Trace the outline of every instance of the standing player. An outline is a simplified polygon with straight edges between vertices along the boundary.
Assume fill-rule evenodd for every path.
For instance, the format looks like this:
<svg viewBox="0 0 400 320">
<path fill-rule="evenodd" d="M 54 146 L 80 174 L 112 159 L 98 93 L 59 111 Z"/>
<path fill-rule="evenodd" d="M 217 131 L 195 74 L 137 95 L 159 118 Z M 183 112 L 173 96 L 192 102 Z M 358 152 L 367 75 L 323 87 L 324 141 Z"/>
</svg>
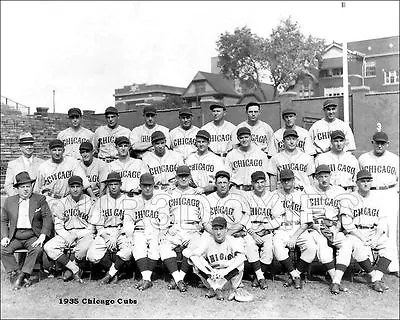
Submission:
<svg viewBox="0 0 400 320">
<path fill-rule="evenodd" d="M 34 151 L 34 139 L 31 133 L 27 133 L 23 132 L 19 137 L 19 144 L 22 155 L 18 158 L 8 162 L 7 167 L 6 175 L 4 183 L 4 188 L 7 195 L 8 196 L 16 195 L 17 193 L 16 189 L 14 189 L 13 185 L 15 182 L 15 176 L 19 173 L 24 171 L 29 173 L 29 174 L 32 179 L 36 179 L 37 175 L 37 171 L 39 166 L 43 161 L 43 160 L 33 155 Z"/>
<path fill-rule="evenodd" d="M 166 149 L 166 137 L 162 131 L 156 131 L 151 134 L 151 139 L 154 150 L 143 155 L 143 162 L 148 166 L 150 174 L 154 176 L 156 189 L 166 189 L 173 185 L 173 181 L 175 177 L 175 172 L 177 167 L 184 164 L 183 155 L 177 152 L 170 150 Z"/>
<path fill-rule="evenodd" d="M 397 238 L 399 208 L 399 184 L 399 157 L 393 153 L 387 150 L 389 143 L 389 139 L 387 134 L 383 132 L 376 132 L 373 136 L 372 140 L 373 150 L 369 152 L 362 154 L 359 158 L 360 169 L 366 169 L 372 174 L 373 180 L 372 179 L 371 193 L 375 195 L 384 203 L 390 204 L 387 209 L 388 229 L 388 236 L 392 246 L 396 248 L 395 251 L 396 255 L 389 266 L 389 272 L 399 274 L 398 242 Z"/>
<path fill-rule="evenodd" d="M 309 131 L 312 142 L 317 154 L 326 152 L 330 150 L 330 143 L 331 141 L 330 136 L 332 131 L 337 130 L 342 130 L 345 134 L 345 151 L 352 151 L 356 149 L 356 147 L 353 133 L 349 125 L 344 122 L 336 117 L 337 109 L 337 104 L 329 99 L 323 102 L 323 111 L 325 115 L 324 118 L 317 121 L 312 125 Z"/>
<path fill-rule="evenodd" d="M 80 161 L 81 157 L 79 151 L 79 147 L 82 142 L 92 142 L 93 137 L 94 133 L 90 130 L 81 126 L 82 116 L 82 111 L 78 108 L 72 108 L 68 110 L 68 117 L 71 122 L 71 126 L 68 128 L 62 131 L 57 135 L 57 139 L 63 141 L 65 148 L 65 155 L 73 157 Z"/>
<path fill-rule="evenodd" d="M 148 171 L 147 167 L 143 161 L 139 159 L 135 159 L 130 157 L 129 152 L 130 145 L 130 141 L 126 136 L 123 136 L 116 138 L 115 143 L 117 147 L 118 159 L 114 161 L 109 164 L 109 172 L 117 172 L 120 174 L 122 183 L 121 190 L 122 193 L 127 193 L 131 198 L 134 193 L 139 194 L 139 182 L 140 176 L 144 173 Z"/>
<path fill-rule="evenodd" d="M 95 131 L 93 138 L 94 152 L 97 157 L 102 160 L 108 163 L 114 161 L 117 157 L 117 151 L 115 145 L 115 139 L 120 136 L 129 136 L 130 133 L 129 129 L 118 124 L 119 116 L 118 110 L 114 107 L 109 106 L 105 111 L 105 117 L 108 125 L 98 127 Z"/>
<path fill-rule="evenodd" d="M 229 152 L 225 160 L 225 164 L 232 171 L 232 178 L 231 180 L 237 189 L 245 191 L 249 191 L 252 187 L 251 182 L 251 174 L 256 171 L 261 171 L 265 172 L 269 171 L 269 161 L 265 153 L 257 146 L 252 144 L 251 137 L 251 132 L 249 128 L 245 127 L 240 127 L 237 132 L 237 137 L 239 140 L 239 147 Z M 266 182 L 269 187 L 269 178 Z"/>
<path fill-rule="evenodd" d="M 185 161 L 188 156 L 196 151 L 195 140 L 196 133 L 200 129 L 196 126 L 192 125 L 192 121 L 193 115 L 192 110 L 186 107 L 179 110 L 179 116 L 180 126 L 175 128 L 170 132 L 171 144 L 171 148 L 176 151 L 181 153 L 184 157 Z"/>
<path fill-rule="evenodd" d="M 295 289 L 302 289 L 302 285 L 300 275 L 308 270 L 309 266 L 315 257 L 317 249 L 313 238 L 310 233 L 306 231 L 313 221 L 312 216 L 306 207 L 302 207 L 302 199 L 305 195 L 304 191 L 295 190 L 295 175 L 293 171 L 289 169 L 283 169 L 280 173 L 281 184 L 282 188 L 274 192 L 272 198 L 277 196 L 282 204 L 284 209 L 280 213 L 279 219 L 280 227 L 275 232 L 273 239 L 273 248 L 274 254 L 277 259 L 282 265 L 285 270 L 287 270 L 291 277 L 291 281 L 286 283 L 287 286 L 294 284 Z M 300 260 L 296 269 L 294 268 L 293 263 L 289 256 L 289 249 L 294 249 L 296 245 L 300 248 L 301 254 Z"/>
<path fill-rule="evenodd" d="M 101 196 L 92 208 L 89 223 L 95 226 L 96 232 L 96 236 L 92 242 L 87 252 L 87 259 L 94 264 L 100 264 L 107 272 L 105 276 L 100 280 L 100 284 L 107 284 L 111 282 L 116 283 L 118 279 L 117 275 L 126 262 L 130 260 L 132 255 L 132 249 L 127 237 L 123 233 L 123 222 L 125 211 L 132 209 L 127 196 L 121 193 L 120 189 L 122 183 L 119 174 L 115 172 L 108 173 L 106 182 L 108 190 L 107 194 Z"/>
<path fill-rule="evenodd" d="M 227 154 L 233 147 L 232 135 L 235 130 L 235 126 L 231 123 L 225 120 L 226 112 L 226 108 L 224 104 L 220 103 L 213 103 L 209 107 L 212 112 L 213 120 L 203 126 L 201 129 L 205 130 L 210 133 L 211 138 L 209 148 L 216 154 L 224 158 Z"/>
<path fill-rule="evenodd" d="M 271 127 L 266 123 L 258 119 L 261 113 L 260 104 L 256 102 L 251 102 L 246 105 L 247 121 L 244 121 L 237 125 L 235 131 L 232 135 L 233 139 L 233 144 L 238 144 L 239 142 L 236 136 L 236 132 L 239 128 L 246 127 L 250 129 L 251 133 L 251 139 L 254 144 L 260 147 L 262 151 L 266 153 L 269 157 L 273 156 L 277 151 L 275 147 L 273 136 L 273 131 Z"/>
<path fill-rule="evenodd" d="M 133 152 L 135 157 L 142 158 L 146 151 L 154 151 L 154 146 L 153 148 L 151 137 L 154 132 L 159 131 L 163 132 L 166 140 L 166 145 L 169 149 L 171 146 L 170 135 L 169 130 L 167 127 L 157 124 L 156 121 L 157 112 L 155 106 L 146 106 L 143 110 L 144 124 L 136 127 L 132 130 L 128 136 L 131 142 Z"/>
<path fill-rule="evenodd" d="M 300 150 L 297 146 L 298 142 L 298 135 L 296 131 L 292 129 L 286 129 L 283 135 L 284 139 L 285 150 L 273 156 L 270 161 L 270 170 L 267 172 L 272 176 L 270 177 L 271 183 L 271 192 L 277 188 L 278 174 L 284 169 L 289 169 L 293 171 L 295 175 L 295 188 L 304 189 L 304 188 L 313 184 L 313 179 L 312 175 L 315 170 L 314 163 L 314 159 L 309 155 Z"/>
<path fill-rule="evenodd" d="M 285 150 L 284 142 L 283 139 L 283 135 L 284 131 L 288 129 L 292 129 L 296 131 L 299 136 L 298 138 L 297 147 L 307 154 L 311 155 L 315 155 L 315 150 L 312 144 L 309 133 L 306 129 L 300 127 L 295 124 L 297 117 L 297 115 L 295 111 L 291 109 L 287 109 L 282 111 L 282 117 L 285 123 L 283 127 L 279 129 L 274 133 L 274 137 L 275 147 L 279 152 Z"/>
<path fill-rule="evenodd" d="M 93 152 L 93 146 L 91 142 L 82 142 L 79 148 L 79 151 L 81 155 L 81 159 L 80 164 L 82 169 L 83 169 L 92 189 L 96 197 L 99 197 L 105 193 L 105 182 L 108 172 L 107 164 L 103 161 L 99 159 L 94 157 Z"/>
<path fill-rule="evenodd" d="M 83 181 L 81 177 L 77 176 L 73 176 L 68 179 L 69 191 L 69 195 L 61 199 L 58 205 L 54 209 L 54 223 L 56 235 L 45 244 L 44 249 L 47 254 L 52 260 L 57 261 L 67 268 L 63 278 L 64 281 L 74 279 L 81 283 L 83 282 L 81 278 L 82 273 L 80 268 L 85 258 L 89 247 L 94 237 L 94 227 L 89 223 L 91 204 L 91 198 L 83 193 Z M 75 260 L 71 261 L 63 251 L 68 248 L 73 248 Z"/>
<path fill-rule="evenodd" d="M 225 168 L 222 158 L 218 156 L 209 150 L 208 146 L 211 138 L 209 133 L 204 130 L 199 130 L 196 135 L 195 141 L 197 149 L 197 152 L 191 153 L 186 160 L 186 164 L 190 167 L 192 180 L 196 188 L 196 192 L 202 194 L 209 194 L 215 190 L 215 173 Z"/>
<path fill-rule="evenodd" d="M 355 183 L 356 175 L 359 170 L 358 160 L 349 152 L 344 152 L 345 140 L 345 134 L 340 130 L 336 130 L 331 133 L 331 150 L 327 152 L 318 155 L 315 160 L 315 166 L 322 164 L 328 165 L 331 171 L 331 184 L 343 187 L 347 191 L 352 191 L 355 187 Z"/>
</svg>

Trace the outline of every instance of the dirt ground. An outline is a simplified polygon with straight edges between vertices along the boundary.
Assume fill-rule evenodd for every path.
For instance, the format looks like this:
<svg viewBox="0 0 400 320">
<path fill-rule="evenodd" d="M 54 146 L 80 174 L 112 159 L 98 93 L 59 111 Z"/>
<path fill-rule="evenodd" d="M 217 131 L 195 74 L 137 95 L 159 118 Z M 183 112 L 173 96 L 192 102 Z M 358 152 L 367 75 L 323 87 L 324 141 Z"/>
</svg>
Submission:
<svg viewBox="0 0 400 320">
<path fill-rule="evenodd" d="M 292 288 L 283 288 L 284 275 L 276 276 L 275 281 L 269 280 L 269 288 L 264 291 L 252 288 L 249 280 L 243 280 L 245 289 L 255 295 L 254 301 L 245 303 L 230 301 L 219 301 L 215 299 L 208 299 L 204 295 L 206 289 L 190 286 L 188 292 L 182 293 L 176 290 L 170 291 L 166 289 L 167 283 L 162 279 L 154 280 L 154 286 L 148 290 L 141 292 L 134 288 L 137 280 L 130 279 L 122 280 L 116 284 L 101 287 L 97 281 L 86 279 L 84 285 L 73 282 L 64 283 L 61 279 L 53 278 L 44 279 L 30 287 L 14 292 L 6 275 L 2 271 L 1 300 L 1 318 L 122 318 L 260 318 L 371 318 L 375 319 L 384 318 L 399 319 L 399 279 L 394 276 L 385 275 L 385 281 L 391 289 L 383 294 L 378 293 L 370 289 L 363 277 L 357 277 L 354 281 L 344 280 L 343 284 L 349 288 L 349 292 L 334 296 L 330 294 L 328 286 L 323 276 L 317 276 L 318 281 L 310 281 L 305 283 L 303 290 L 298 291 Z M 113 301 L 113 304 L 88 304 L 89 299 L 96 300 Z M 70 299 L 69 303 L 65 303 L 65 299 Z"/>
</svg>

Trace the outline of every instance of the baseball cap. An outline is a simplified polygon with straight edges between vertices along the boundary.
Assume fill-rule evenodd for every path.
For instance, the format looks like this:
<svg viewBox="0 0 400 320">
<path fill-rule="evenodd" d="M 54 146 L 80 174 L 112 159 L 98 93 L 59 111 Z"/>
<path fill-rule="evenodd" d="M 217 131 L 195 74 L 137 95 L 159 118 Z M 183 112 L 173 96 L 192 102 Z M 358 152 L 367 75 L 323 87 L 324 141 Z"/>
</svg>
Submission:
<svg viewBox="0 0 400 320">
<path fill-rule="evenodd" d="M 23 132 L 25 133 L 21 133 L 19 137 L 19 144 L 32 144 L 34 143 L 34 139 L 31 133 L 27 132 Z"/>
<path fill-rule="evenodd" d="M 331 135 L 331 140 L 333 140 L 337 138 L 340 138 L 345 139 L 345 135 L 343 131 L 341 130 L 336 130 L 332 132 Z"/>
<path fill-rule="evenodd" d="M 114 172 L 110 172 L 107 176 L 107 178 L 104 182 L 108 183 L 109 182 L 118 181 L 116 182 L 121 182 L 121 178 L 119 173 L 112 171 Z"/>
<path fill-rule="evenodd" d="M 246 106 L 246 111 L 250 108 L 248 107 L 254 106 L 258 106 L 260 109 L 260 104 L 256 102 L 249 102 Z"/>
<path fill-rule="evenodd" d="M 220 177 L 224 177 L 228 178 L 229 181 L 230 179 L 230 175 L 227 171 L 221 170 L 219 171 L 215 174 L 215 180 L 216 180 Z"/>
<path fill-rule="evenodd" d="M 106 108 L 105 113 L 105 115 L 110 114 L 117 114 L 117 115 L 119 114 L 117 109 L 115 107 L 109 106 L 111 107 Z"/>
<path fill-rule="evenodd" d="M 50 150 L 56 147 L 64 147 L 64 143 L 60 140 L 58 139 L 54 139 L 50 141 L 49 144 L 49 148 Z"/>
<path fill-rule="evenodd" d="M 226 228 L 227 226 L 227 222 L 225 218 L 221 216 L 219 216 L 215 217 L 212 221 L 212 227 L 217 226 L 221 226 L 219 227 Z"/>
<path fill-rule="evenodd" d="M 283 134 L 283 138 L 285 138 L 289 136 L 293 136 L 298 137 L 297 131 L 293 129 L 286 129 Z"/>
<path fill-rule="evenodd" d="M 245 127 L 242 127 L 238 129 L 237 132 L 237 137 L 239 137 L 244 134 L 251 135 L 251 130 L 249 128 Z"/>
<path fill-rule="evenodd" d="M 263 171 L 256 171 L 251 174 L 251 180 L 252 182 L 256 182 L 260 179 L 264 179 L 264 180 L 266 179 L 266 175 L 265 174 Z"/>
<path fill-rule="evenodd" d="M 323 105 L 323 109 L 329 106 L 333 106 L 337 107 L 337 103 L 336 103 L 332 100 L 330 99 L 328 99 L 324 101 Z"/>
<path fill-rule="evenodd" d="M 376 132 L 373 136 L 373 141 L 380 142 L 388 142 L 389 138 L 388 140 L 388 135 L 384 132 Z"/>
<path fill-rule="evenodd" d="M 126 143 L 130 145 L 130 140 L 125 136 L 120 136 L 116 138 L 115 141 L 115 145 L 118 146 L 123 143 Z"/>
<path fill-rule="evenodd" d="M 222 103 L 216 102 L 217 103 L 213 102 L 209 107 L 210 110 L 213 110 L 215 108 L 224 108 L 222 109 L 226 110 L 226 106 Z"/>
<path fill-rule="evenodd" d="M 280 180 L 286 180 L 293 179 L 294 177 L 294 172 L 292 170 L 288 169 L 284 169 L 282 170 L 281 170 L 279 174 L 280 176 Z"/>
<path fill-rule="evenodd" d="M 83 141 L 79 147 L 80 152 L 81 151 L 84 150 L 91 151 L 93 150 L 93 146 L 91 142 L 87 141 L 84 141 L 84 143 Z"/>
<path fill-rule="evenodd" d="M 205 130 L 199 130 L 196 135 L 196 138 L 199 137 L 203 138 L 209 141 L 211 140 L 211 137 L 209 133 Z"/>
<path fill-rule="evenodd" d="M 180 166 L 178 166 L 176 170 L 176 175 L 179 176 L 190 175 L 190 168 L 188 166 L 184 165 Z"/>
<path fill-rule="evenodd" d="M 140 184 L 149 185 L 153 185 L 155 183 L 154 178 L 150 173 L 145 173 L 140 176 Z"/>
<path fill-rule="evenodd" d="M 157 141 L 159 140 L 166 139 L 166 138 L 163 132 L 161 131 L 156 131 L 152 133 L 151 137 L 151 141 L 152 143 Z"/>
<path fill-rule="evenodd" d="M 316 175 L 322 173 L 330 173 L 331 171 L 328 165 L 323 164 L 319 165 L 316 169 L 315 172 Z"/>
<path fill-rule="evenodd" d="M 285 115 L 289 114 L 293 114 L 296 115 L 297 113 L 292 109 L 286 109 L 282 111 L 282 117 Z"/>
<path fill-rule="evenodd" d="M 75 115 L 82 116 L 82 113 L 80 109 L 78 108 L 70 108 L 68 111 L 68 117 L 71 117 Z"/>
<path fill-rule="evenodd" d="M 182 115 L 193 115 L 192 110 L 186 107 L 184 107 L 180 109 L 179 112 L 179 116 Z"/>
<path fill-rule="evenodd" d="M 370 179 L 372 180 L 373 178 L 371 174 L 368 170 L 363 169 L 361 170 L 357 173 L 357 174 L 356 180 L 359 181 L 357 180 L 366 179 Z"/>
<path fill-rule="evenodd" d="M 82 186 L 83 184 L 83 179 L 79 176 L 73 175 L 75 176 L 71 176 L 68 180 L 68 185 L 70 186 L 76 184 L 78 184 Z"/>
<path fill-rule="evenodd" d="M 157 113 L 156 108 L 153 106 L 145 106 L 143 110 L 143 113 L 144 115 L 149 114 L 153 114 L 153 115 Z"/>
</svg>

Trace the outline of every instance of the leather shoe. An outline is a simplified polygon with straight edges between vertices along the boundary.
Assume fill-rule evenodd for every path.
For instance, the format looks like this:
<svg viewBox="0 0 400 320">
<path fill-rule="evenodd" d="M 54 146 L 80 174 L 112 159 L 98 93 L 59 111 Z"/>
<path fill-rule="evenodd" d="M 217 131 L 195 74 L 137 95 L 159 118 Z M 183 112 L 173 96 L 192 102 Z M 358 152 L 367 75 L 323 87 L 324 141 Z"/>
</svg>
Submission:
<svg viewBox="0 0 400 320">
<path fill-rule="evenodd" d="M 66 269 L 62 278 L 63 281 L 65 282 L 69 281 L 73 279 L 73 274 L 71 270 L 67 269 Z"/>
<path fill-rule="evenodd" d="M 259 285 L 262 290 L 268 289 L 268 287 L 266 279 L 262 279 L 260 280 L 259 281 Z"/>
<path fill-rule="evenodd" d="M 105 285 L 110 283 L 113 278 L 107 271 L 107 274 L 100 280 L 100 284 Z"/>
<path fill-rule="evenodd" d="M 137 288 L 141 291 L 151 288 L 153 285 L 153 283 L 152 282 L 148 280 L 144 280 L 142 285 L 138 287 L 140 288 Z"/>
<path fill-rule="evenodd" d="M 28 287 L 32 285 L 33 283 L 31 279 L 29 278 L 24 278 L 24 285 L 22 286 L 27 287 Z"/>
<path fill-rule="evenodd" d="M 380 280 L 381 287 L 382 287 L 384 291 L 389 290 L 389 287 L 382 281 L 384 280 Z"/>
<path fill-rule="evenodd" d="M 223 291 L 224 290 L 218 289 L 215 290 L 216 295 L 216 299 L 219 300 L 223 300 L 225 299 L 225 295 Z"/>
<path fill-rule="evenodd" d="M 175 283 L 174 279 L 171 279 L 171 280 L 167 287 L 168 290 L 173 290 L 177 288 L 177 284 Z"/>
<path fill-rule="evenodd" d="M 216 296 L 216 292 L 211 288 L 212 289 L 208 289 L 207 293 L 204 295 L 208 298 L 212 298 Z"/>
<path fill-rule="evenodd" d="M 338 295 L 340 292 L 340 285 L 336 283 L 332 283 L 331 285 L 330 292 L 333 294 Z"/>
<path fill-rule="evenodd" d="M 252 287 L 256 288 L 257 287 L 259 286 L 259 282 L 257 278 L 255 277 L 252 282 Z"/>
<path fill-rule="evenodd" d="M 83 271 L 80 268 L 77 273 L 73 274 L 73 279 L 78 282 L 81 283 L 83 283 L 83 279 L 81 278 L 82 276 Z"/>
<path fill-rule="evenodd" d="M 16 280 L 17 275 L 18 277 L 18 272 L 16 271 L 11 271 L 9 275 L 11 284 L 14 284 Z"/>
<path fill-rule="evenodd" d="M 294 279 L 293 280 L 295 289 L 299 289 L 298 290 L 302 289 L 302 287 L 301 278 L 299 277 L 294 277 Z"/>
<path fill-rule="evenodd" d="M 18 290 L 22 288 L 24 282 L 25 274 L 24 272 L 20 272 L 18 275 L 14 284 L 13 287 L 14 290 Z"/>
<path fill-rule="evenodd" d="M 373 282 L 372 281 L 371 285 L 370 285 L 373 290 L 378 292 L 383 293 L 384 291 L 383 287 L 381 285 L 381 281 L 378 280 Z"/>
<path fill-rule="evenodd" d="M 177 283 L 177 288 L 178 288 L 180 292 L 185 292 L 187 291 L 187 287 L 185 283 L 181 280 Z"/>
</svg>

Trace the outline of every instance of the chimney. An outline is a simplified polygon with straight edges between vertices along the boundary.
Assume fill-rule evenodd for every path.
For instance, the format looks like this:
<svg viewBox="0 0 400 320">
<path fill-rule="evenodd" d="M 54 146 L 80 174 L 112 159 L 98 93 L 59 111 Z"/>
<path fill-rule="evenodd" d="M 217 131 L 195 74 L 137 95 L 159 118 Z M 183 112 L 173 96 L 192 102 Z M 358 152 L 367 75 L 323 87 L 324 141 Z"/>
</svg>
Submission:
<svg viewBox="0 0 400 320">
<path fill-rule="evenodd" d="M 34 115 L 39 115 L 43 117 L 47 117 L 48 115 L 48 109 L 50 108 L 46 107 L 48 108 L 44 107 L 37 107 L 36 109 L 36 113 L 35 111 Z"/>
</svg>

